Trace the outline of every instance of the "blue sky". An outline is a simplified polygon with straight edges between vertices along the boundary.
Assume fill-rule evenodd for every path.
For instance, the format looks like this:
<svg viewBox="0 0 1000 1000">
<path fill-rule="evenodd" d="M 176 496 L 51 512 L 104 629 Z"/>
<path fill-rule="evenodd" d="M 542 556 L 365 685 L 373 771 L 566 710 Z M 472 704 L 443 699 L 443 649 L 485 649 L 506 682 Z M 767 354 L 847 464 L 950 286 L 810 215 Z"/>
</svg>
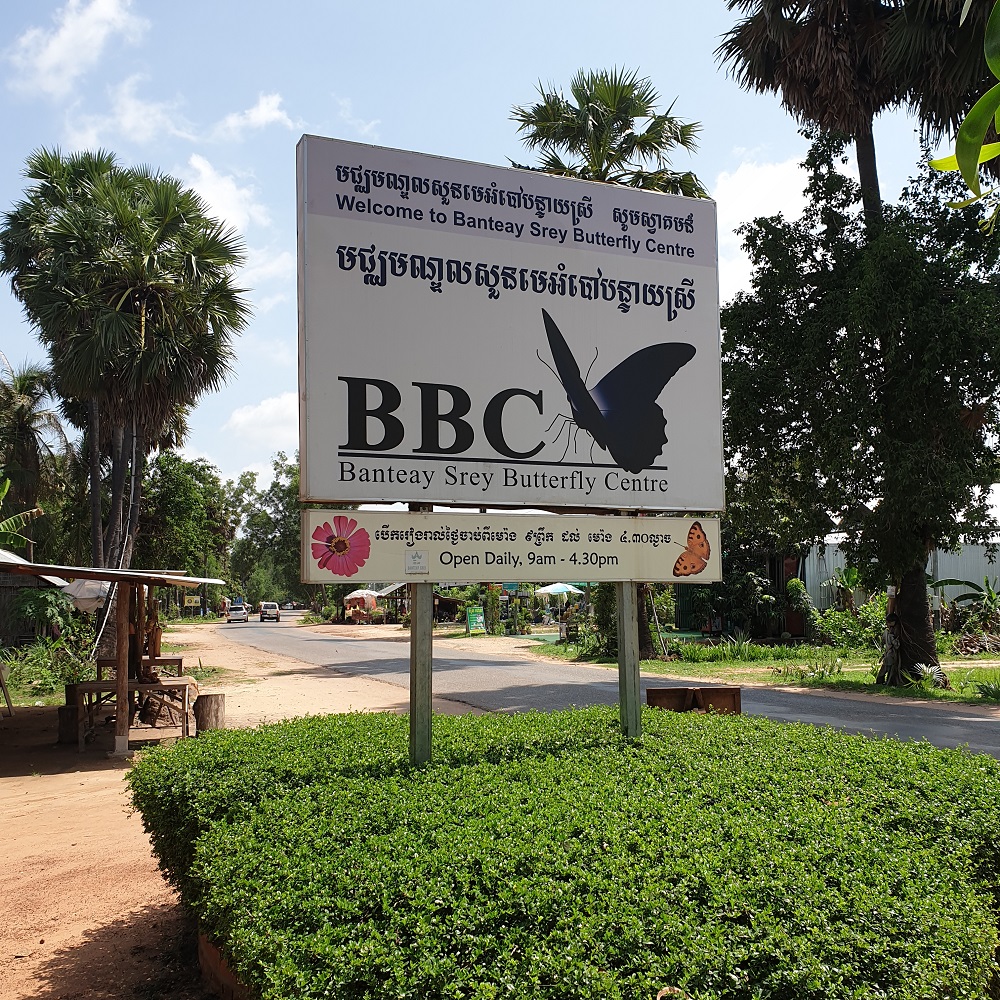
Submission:
<svg viewBox="0 0 1000 1000">
<path fill-rule="evenodd" d="M 806 149 L 795 124 L 773 96 L 746 94 L 719 67 L 713 54 L 722 33 L 735 22 L 722 0 L 599 3 L 592 0 L 474 4 L 451 0 L 368 3 L 254 0 L 5 0 L 0 36 L 0 71 L 3 85 L 0 206 L 7 210 L 22 193 L 24 158 L 37 147 L 110 148 L 124 163 L 144 163 L 178 176 L 207 199 L 214 211 L 242 232 L 250 255 L 242 283 L 250 288 L 255 317 L 239 343 L 238 367 L 225 390 L 204 399 L 193 414 L 186 455 L 207 458 L 229 479 L 248 468 L 267 475 L 273 453 L 297 448 L 297 358 L 295 258 L 295 143 L 304 132 L 489 163 L 532 162 L 509 120 L 510 107 L 533 101 L 538 81 L 566 86 L 575 71 L 625 65 L 650 77 L 676 116 L 703 124 L 698 153 L 677 152 L 675 167 L 695 169 L 718 203 L 722 302 L 746 285 L 749 270 L 733 231 L 742 221 L 780 211 L 797 216 L 804 184 L 797 166 Z M 893 199 L 916 165 L 919 149 L 913 122 L 900 113 L 878 121 L 875 134 L 884 196 Z M 13 364 L 45 356 L 6 285 L 0 289 L 0 348 Z"/>
</svg>

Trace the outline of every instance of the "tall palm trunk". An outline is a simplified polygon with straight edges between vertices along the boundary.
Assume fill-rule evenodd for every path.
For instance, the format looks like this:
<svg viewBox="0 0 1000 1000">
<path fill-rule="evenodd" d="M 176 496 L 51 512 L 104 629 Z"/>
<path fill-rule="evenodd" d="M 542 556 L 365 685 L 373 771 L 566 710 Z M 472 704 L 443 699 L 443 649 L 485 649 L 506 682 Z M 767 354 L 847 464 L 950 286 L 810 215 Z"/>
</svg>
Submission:
<svg viewBox="0 0 1000 1000">
<path fill-rule="evenodd" d="M 111 486 L 111 496 L 107 528 L 105 535 L 105 549 L 110 564 L 118 566 L 123 542 L 123 525 L 124 515 L 123 510 L 126 475 L 126 457 L 131 446 L 131 434 L 121 425 L 115 425 L 111 435 L 111 457 L 112 463 Z"/>
<path fill-rule="evenodd" d="M 129 568 L 131 560 L 138 529 L 142 495 L 142 486 L 145 463 L 145 440 L 141 434 L 137 432 L 133 436 L 133 454 L 131 466 L 130 500 L 128 510 L 128 516 L 125 524 L 121 568 Z"/>
<path fill-rule="evenodd" d="M 88 402 L 89 443 L 88 454 L 90 490 L 92 558 L 94 567 L 105 567 L 102 523 L 101 482 L 101 464 L 99 435 L 100 427 L 98 400 L 91 398 Z"/>
<path fill-rule="evenodd" d="M 882 206 L 877 168 L 874 138 L 871 121 L 868 128 L 855 137 L 856 154 L 865 220 L 870 235 L 882 220 Z"/>
</svg>

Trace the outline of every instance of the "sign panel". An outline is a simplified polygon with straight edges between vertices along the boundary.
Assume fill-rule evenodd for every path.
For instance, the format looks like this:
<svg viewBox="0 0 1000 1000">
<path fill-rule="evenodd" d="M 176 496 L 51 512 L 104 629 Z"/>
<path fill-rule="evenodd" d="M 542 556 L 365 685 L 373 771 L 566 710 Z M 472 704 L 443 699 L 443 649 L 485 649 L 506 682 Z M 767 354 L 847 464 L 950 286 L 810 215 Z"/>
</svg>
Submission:
<svg viewBox="0 0 1000 1000">
<path fill-rule="evenodd" d="M 501 579 L 515 570 L 520 581 L 552 583 L 570 580 L 710 583 L 722 579 L 718 520 L 662 517 L 623 517 L 588 515 L 489 515 L 453 513 L 400 513 L 360 510 L 344 514 L 334 510 L 310 509 L 303 511 L 302 582 L 323 583 L 354 581 L 450 583 Z M 420 563 L 428 569 L 418 574 L 409 572 L 414 552 L 423 554 Z"/>
<path fill-rule="evenodd" d="M 202 603 L 202 597 L 199 595 L 184 595 L 184 607 L 200 607 Z"/>
<path fill-rule="evenodd" d="M 723 509 L 720 350 L 715 202 L 691 199 L 304 135 L 298 148 L 301 499 L 316 502 L 413 502 L 485 506 L 709 510 Z"/>
<path fill-rule="evenodd" d="M 467 629 L 470 634 L 486 633 L 485 624 L 484 608 L 480 606 L 471 606 L 466 608 L 467 622 Z"/>
</svg>

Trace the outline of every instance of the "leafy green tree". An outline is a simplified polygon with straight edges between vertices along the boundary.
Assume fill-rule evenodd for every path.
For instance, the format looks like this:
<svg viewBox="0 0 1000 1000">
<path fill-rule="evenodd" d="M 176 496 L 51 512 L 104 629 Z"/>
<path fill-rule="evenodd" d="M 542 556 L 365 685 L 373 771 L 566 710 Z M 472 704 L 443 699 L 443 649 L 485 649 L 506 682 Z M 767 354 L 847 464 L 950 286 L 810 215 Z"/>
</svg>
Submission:
<svg viewBox="0 0 1000 1000">
<path fill-rule="evenodd" d="M 172 452 L 162 452 L 148 465 L 144 486 L 145 501 L 133 561 L 137 568 L 182 570 L 193 576 L 225 577 L 228 568 L 229 548 L 234 536 L 235 520 L 217 469 L 202 459 L 187 460 Z M 216 593 L 217 588 L 206 588 L 203 594 L 208 608 L 214 606 L 222 592 Z"/>
<path fill-rule="evenodd" d="M 910 0 L 888 3 L 877 0 L 806 0 L 792 5 L 774 0 L 727 0 L 727 8 L 745 15 L 724 37 L 716 53 L 745 89 L 779 94 L 786 109 L 801 122 L 814 124 L 826 132 L 847 135 L 855 144 L 865 227 L 874 237 L 881 223 L 883 210 L 875 152 L 874 121 L 882 111 L 903 106 L 915 115 L 928 142 L 955 131 L 965 113 L 992 79 L 982 55 L 982 35 L 990 12 L 986 4 L 969 5 L 961 0 Z M 909 632 L 930 616 L 925 589 L 911 610 L 912 590 L 904 600 L 904 610 L 913 615 Z M 896 351 L 891 337 L 875 343 L 878 353 L 869 362 L 887 371 Z M 890 515 L 884 502 L 884 515 L 898 520 L 906 517 L 906 504 Z"/>
<path fill-rule="evenodd" d="M 866 222 L 871 227 L 881 218 L 882 208 L 874 138 L 874 121 L 881 112 L 903 106 L 913 113 L 931 142 L 956 131 L 964 114 L 991 80 L 982 56 L 982 38 L 989 11 L 985 4 L 977 4 L 962 22 L 963 0 L 804 0 L 792 4 L 778 0 L 726 0 L 727 9 L 741 13 L 742 19 L 724 35 L 716 54 L 744 89 L 779 94 L 786 110 L 803 124 L 813 123 L 825 131 L 844 134 L 854 141 Z"/>
<path fill-rule="evenodd" d="M 673 104 L 664 114 L 657 111 L 661 97 L 649 79 L 640 77 L 637 70 L 616 69 L 578 72 L 570 83 L 570 97 L 539 85 L 540 102 L 512 108 L 511 116 L 524 144 L 540 155 L 540 170 L 554 174 L 672 194 L 708 197 L 706 188 L 693 172 L 679 172 L 670 167 L 670 153 L 677 147 L 694 152 L 700 125 L 672 117 Z M 636 585 L 636 598 L 639 609 L 639 658 L 650 659 L 656 656 L 649 625 L 644 585 Z"/>
<path fill-rule="evenodd" d="M 62 154 L 42 149 L 29 156 L 25 173 L 31 183 L 23 199 L 4 215 L 0 233 L 0 272 L 9 276 L 14 293 L 49 352 L 57 389 L 66 400 L 86 407 L 90 465 L 92 557 L 95 565 L 129 563 L 138 523 L 145 460 L 150 451 L 176 441 L 185 411 L 204 393 L 218 388 L 229 374 L 234 358 L 232 340 L 247 324 L 250 308 L 233 278 L 245 255 L 238 235 L 210 217 L 202 199 L 173 178 L 142 168 L 123 168 L 108 152 Z M 106 455 L 112 464 L 108 528 L 102 531 L 101 508 L 102 460 Z M 124 510 L 127 479 L 132 503 Z"/>
<path fill-rule="evenodd" d="M 52 385 L 50 371 L 39 365 L 26 362 L 18 367 L 3 367 L 0 371 L 0 465 L 11 482 L 9 502 L 16 507 L 29 509 L 38 506 L 40 497 L 54 489 L 55 456 L 69 445 L 58 413 L 52 406 Z"/>
<path fill-rule="evenodd" d="M 300 581 L 301 567 L 301 504 L 299 500 L 299 468 L 297 455 L 291 459 L 283 452 L 278 452 L 272 462 L 272 480 L 265 489 L 257 491 L 255 474 L 246 475 L 230 487 L 233 506 L 240 512 L 241 520 L 238 535 L 233 545 L 231 565 L 234 577 L 248 587 L 253 579 L 256 587 L 269 588 L 256 599 L 296 599 L 323 607 L 327 602 Z"/>
<path fill-rule="evenodd" d="M 1000 246 L 980 231 L 976 209 L 954 212 L 945 205 L 953 186 L 944 175 L 927 173 L 904 191 L 899 205 L 886 207 L 882 226 L 872 235 L 857 210 L 858 186 L 838 171 L 846 140 L 817 135 L 807 159 L 809 203 L 801 220 L 759 219 L 742 231 L 753 266 L 753 290 L 740 294 L 722 313 L 727 462 L 759 496 L 781 483 L 796 498 L 802 540 L 822 540 L 824 520 L 844 533 L 846 552 L 874 590 L 892 582 L 900 589 L 896 608 L 902 624 L 901 665 L 906 676 L 917 677 L 916 664 L 938 664 L 927 606 L 925 566 L 933 547 L 953 549 L 963 542 L 990 542 L 999 526 L 988 502 L 991 485 L 1000 478 L 1000 444 L 990 431 L 1000 414 L 1000 305 L 995 288 L 1000 275 Z"/>
<path fill-rule="evenodd" d="M 52 457 L 53 471 L 53 485 L 41 498 L 46 515 L 32 530 L 35 561 L 68 565 L 87 565 L 91 556 L 89 489 L 89 476 L 86 441 L 79 437 Z"/>
<path fill-rule="evenodd" d="M 513 107 L 511 116 L 526 146 L 540 155 L 539 169 L 549 173 L 669 193 L 706 197 L 708 193 L 694 173 L 672 170 L 669 153 L 677 146 L 690 152 L 696 149 L 700 126 L 671 116 L 673 105 L 663 114 L 657 111 L 661 98 L 649 78 L 640 78 L 636 70 L 616 69 L 578 72 L 570 82 L 570 95 L 538 84 L 539 103 Z"/>
</svg>

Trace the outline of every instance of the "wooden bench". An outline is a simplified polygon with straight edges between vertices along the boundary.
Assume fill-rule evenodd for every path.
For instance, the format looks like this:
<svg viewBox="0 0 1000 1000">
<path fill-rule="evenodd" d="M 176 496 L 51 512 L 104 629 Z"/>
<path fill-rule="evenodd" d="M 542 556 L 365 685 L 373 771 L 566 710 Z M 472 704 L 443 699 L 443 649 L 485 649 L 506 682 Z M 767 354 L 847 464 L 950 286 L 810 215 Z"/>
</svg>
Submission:
<svg viewBox="0 0 1000 1000">
<path fill-rule="evenodd" d="M 75 689 L 78 733 L 78 748 L 81 752 L 85 747 L 87 732 L 95 728 L 95 718 L 102 705 L 114 704 L 117 693 L 117 683 L 114 679 L 78 682 L 74 685 Z M 152 683 L 128 682 L 128 692 L 143 698 L 149 694 L 160 693 L 172 698 L 179 698 L 178 707 L 181 711 L 181 737 L 190 736 L 188 715 L 191 708 L 190 687 L 188 680 L 183 677 L 168 677 Z M 115 703 L 115 711 L 120 710 Z"/>
<path fill-rule="evenodd" d="M 158 672 L 166 672 L 178 677 L 184 675 L 183 662 L 183 656 L 160 656 L 158 657 L 142 657 L 142 665 Z M 116 659 L 112 657 L 99 657 L 97 661 L 97 679 L 102 680 L 116 669 L 117 663 Z"/>
</svg>

